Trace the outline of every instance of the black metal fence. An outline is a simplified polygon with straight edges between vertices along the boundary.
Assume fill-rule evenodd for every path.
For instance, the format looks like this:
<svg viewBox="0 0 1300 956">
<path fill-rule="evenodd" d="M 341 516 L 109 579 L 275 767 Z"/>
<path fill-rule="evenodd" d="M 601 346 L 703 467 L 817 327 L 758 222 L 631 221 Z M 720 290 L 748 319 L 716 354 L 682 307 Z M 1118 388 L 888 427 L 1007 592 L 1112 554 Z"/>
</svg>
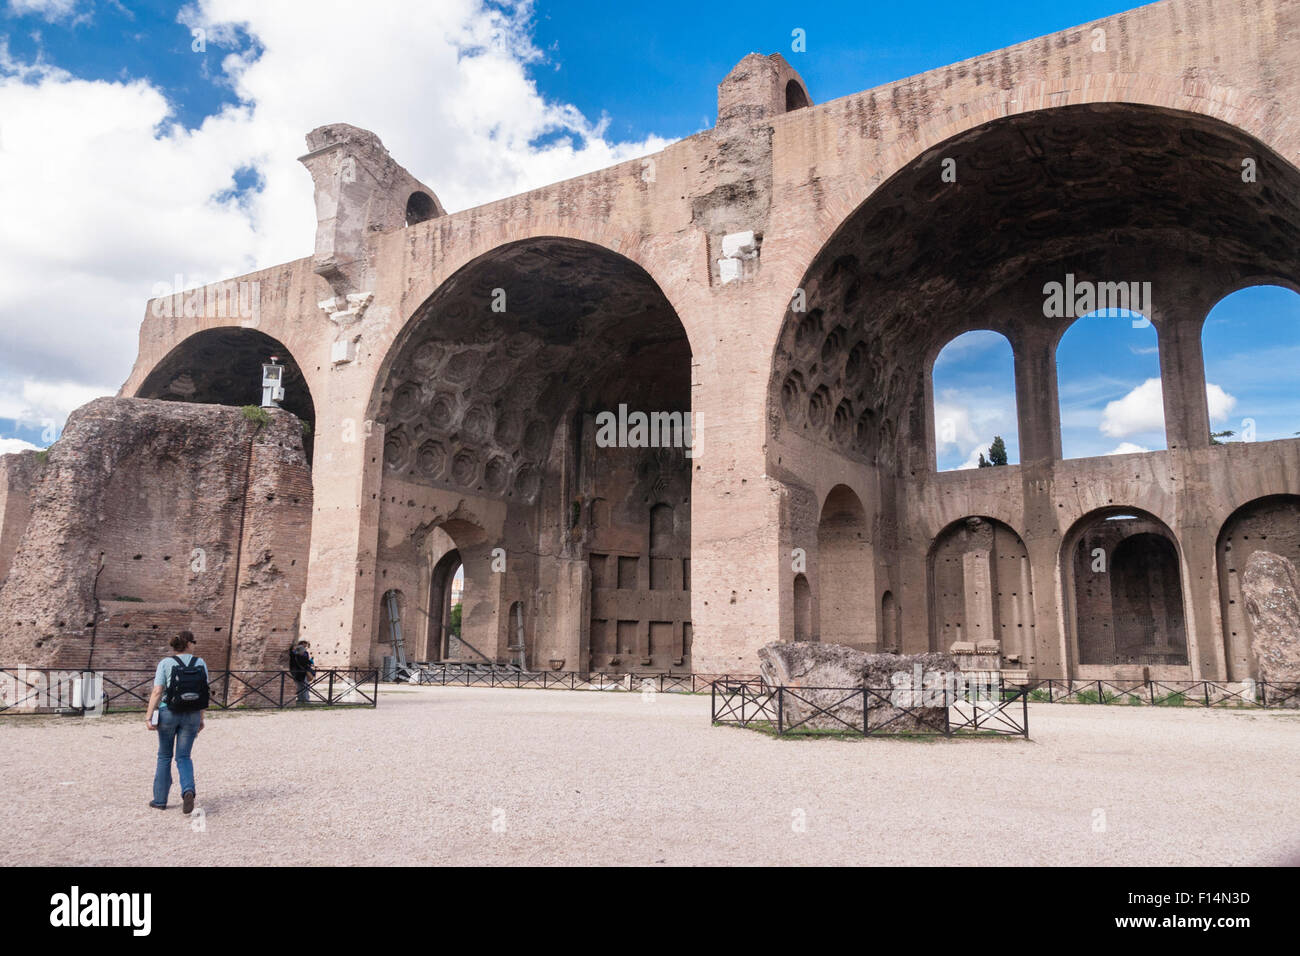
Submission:
<svg viewBox="0 0 1300 956">
<path fill-rule="evenodd" d="M 99 713 L 145 711 L 153 687 L 154 669 L 111 669 L 84 671 L 69 668 L 0 668 L 0 714 Z M 210 707 L 216 710 L 254 708 L 279 709 L 296 706 L 377 706 L 379 673 L 377 669 L 323 669 L 308 679 L 303 700 L 299 701 L 299 685 L 286 670 L 230 670 L 209 672 Z"/>
<path fill-rule="evenodd" d="M 1141 681 L 1045 679 L 1030 683 L 1024 689 L 1029 702 L 1095 704 L 1129 706 L 1255 708 L 1300 708 L 1300 683 L 1289 683 L 1248 681 Z"/>
<path fill-rule="evenodd" d="M 713 682 L 728 675 L 710 674 L 644 674 L 562 671 L 511 671 L 499 669 L 466 670 L 454 665 L 435 664 L 411 670 L 411 683 L 445 686 L 474 686 L 574 690 L 685 693 L 706 693 Z M 756 675 L 739 675 L 737 679 L 757 679 Z"/>
<path fill-rule="evenodd" d="M 921 737 L 1029 736 L 1027 695 L 1020 688 L 999 688 L 990 693 L 943 688 L 921 691 L 873 688 L 770 687 L 757 680 L 721 679 L 711 682 L 712 723 L 735 725 L 784 736 L 892 736 Z"/>
</svg>

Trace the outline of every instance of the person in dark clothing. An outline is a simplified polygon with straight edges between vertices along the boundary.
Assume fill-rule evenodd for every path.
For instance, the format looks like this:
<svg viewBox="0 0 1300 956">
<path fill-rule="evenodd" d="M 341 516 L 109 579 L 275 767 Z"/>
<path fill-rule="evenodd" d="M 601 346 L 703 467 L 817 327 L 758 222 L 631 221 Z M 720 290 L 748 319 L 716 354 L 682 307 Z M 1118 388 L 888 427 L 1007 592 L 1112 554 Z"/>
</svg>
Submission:
<svg viewBox="0 0 1300 956">
<path fill-rule="evenodd" d="M 305 641 L 300 641 L 289 650 L 289 671 L 291 676 L 297 684 L 297 703 L 302 704 L 309 703 L 310 695 L 310 678 L 315 675 L 314 661 L 311 656 L 309 643 Z"/>
</svg>

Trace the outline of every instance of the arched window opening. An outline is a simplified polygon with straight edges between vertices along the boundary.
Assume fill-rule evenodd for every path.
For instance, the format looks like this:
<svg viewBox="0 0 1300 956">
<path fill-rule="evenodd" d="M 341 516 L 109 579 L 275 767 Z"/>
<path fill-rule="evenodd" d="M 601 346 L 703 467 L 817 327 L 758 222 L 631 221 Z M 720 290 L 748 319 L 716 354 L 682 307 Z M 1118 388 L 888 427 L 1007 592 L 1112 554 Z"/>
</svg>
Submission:
<svg viewBox="0 0 1300 956">
<path fill-rule="evenodd" d="M 1300 434 L 1300 294 L 1278 286 L 1261 285 L 1242 289 L 1223 298 L 1210 310 L 1202 329 L 1202 344 L 1212 445 L 1232 441 L 1263 441 L 1292 438 Z"/>
<path fill-rule="evenodd" d="M 1018 463 L 1019 457 L 1014 357 L 1010 342 L 1000 332 L 977 330 L 959 335 L 947 343 L 936 358 L 933 369 L 933 382 L 936 464 L 939 471 L 999 466 Z"/>
<path fill-rule="evenodd" d="M 787 82 L 785 92 L 785 110 L 788 112 L 809 106 L 810 102 L 804 89 L 798 81 L 792 79 Z"/>
<path fill-rule="evenodd" d="M 1092 312 L 1075 320 L 1062 336 L 1056 351 L 1057 374 L 1063 458 L 1076 458 L 1147 452 L 1166 448 L 1165 428 L 1157 329 L 1140 313 L 1125 309 L 1105 309 Z"/>
<path fill-rule="evenodd" d="M 405 212 L 405 223 L 407 227 L 432 219 L 436 214 L 436 207 L 432 198 L 428 194 L 418 191 L 412 193 L 408 199 Z"/>
</svg>

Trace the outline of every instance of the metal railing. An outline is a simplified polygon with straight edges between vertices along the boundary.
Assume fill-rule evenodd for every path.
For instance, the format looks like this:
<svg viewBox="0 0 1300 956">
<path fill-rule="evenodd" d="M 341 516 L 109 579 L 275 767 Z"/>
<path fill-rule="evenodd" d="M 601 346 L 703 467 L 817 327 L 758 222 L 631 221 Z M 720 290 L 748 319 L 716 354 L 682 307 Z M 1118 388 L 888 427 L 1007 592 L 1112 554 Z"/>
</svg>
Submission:
<svg viewBox="0 0 1300 956">
<path fill-rule="evenodd" d="M 1124 706 L 1207 707 L 1242 708 L 1300 708 L 1300 682 L 1219 681 L 1205 680 L 1194 681 L 1152 680 L 1147 681 L 1044 679 L 1026 684 L 1025 691 L 1030 702 L 1096 704 Z"/>
<path fill-rule="evenodd" d="M 410 669 L 410 683 L 444 686 L 475 686 L 521 688 L 644 692 L 651 689 L 662 693 L 706 693 L 714 681 L 727 676 L 718 674 L 620 673 L 534 670 L 524 671 L 501 669 L 463 669 L 455 664 L 433 664 Z M 737 679 L 757 679 L 756 675 L 736 675 Z"/>
<path fill-rule="evenodd" d="M 945 689 L 917 692 L 878 688 L 768 687 L 758 680 L 722 678 L 711 683 L 711 715 L 714 725 L 735 725 L 785 736 L 893 736 L 926 737 L 1029 736 L 1028 703 L 1023 689 L 1001 688 L 991 694 Z"/>
<path fill-rule="evenodd" d="M 0 714 L 65 714 L 145 711 L 153 687 L 154 669 L 89 669 L 0 667 Z M 286 670 L 234 670 L 214 671 L 209 674 L 210 709 L 221 710 L 253 708 L 280 709 L 296 706 L 378 706 L 378 669 L 331 669 L 319 671 L 307 681 L 307 701 L 298 702 L 298 684 Z"/>
</svg>

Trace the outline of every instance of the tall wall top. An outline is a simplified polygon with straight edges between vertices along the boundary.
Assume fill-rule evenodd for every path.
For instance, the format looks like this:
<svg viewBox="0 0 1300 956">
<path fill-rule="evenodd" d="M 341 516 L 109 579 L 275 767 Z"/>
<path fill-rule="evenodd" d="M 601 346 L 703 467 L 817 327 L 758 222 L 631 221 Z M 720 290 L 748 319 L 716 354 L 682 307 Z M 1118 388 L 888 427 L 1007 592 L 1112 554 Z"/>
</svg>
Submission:
<svg viewBox="0 0 1300 956">
<path fill-rule="evenodd" d="M 801 77 L 780 54 L 763 55 L 753 52 L 743 58 L 730 72 L 718 87 L 718 128 L 751 123 L 813 104 Z"/>
<path fill-rule="evenodd" d="M 388 231 L 446 214 L 445 210 L 431 189 L 421 183 L 391 157 L 376 134 L 341 122 L 320 127 L 307 134 L 308 153 L 299 158 L 313 177 L 318 222 L 313 263 L 313 271 L 329 280 L 337 295 L 354 292 L 362 286 L 360 272 L 364 264 L 364 246 L 368 233 Z"/>
</svg>

